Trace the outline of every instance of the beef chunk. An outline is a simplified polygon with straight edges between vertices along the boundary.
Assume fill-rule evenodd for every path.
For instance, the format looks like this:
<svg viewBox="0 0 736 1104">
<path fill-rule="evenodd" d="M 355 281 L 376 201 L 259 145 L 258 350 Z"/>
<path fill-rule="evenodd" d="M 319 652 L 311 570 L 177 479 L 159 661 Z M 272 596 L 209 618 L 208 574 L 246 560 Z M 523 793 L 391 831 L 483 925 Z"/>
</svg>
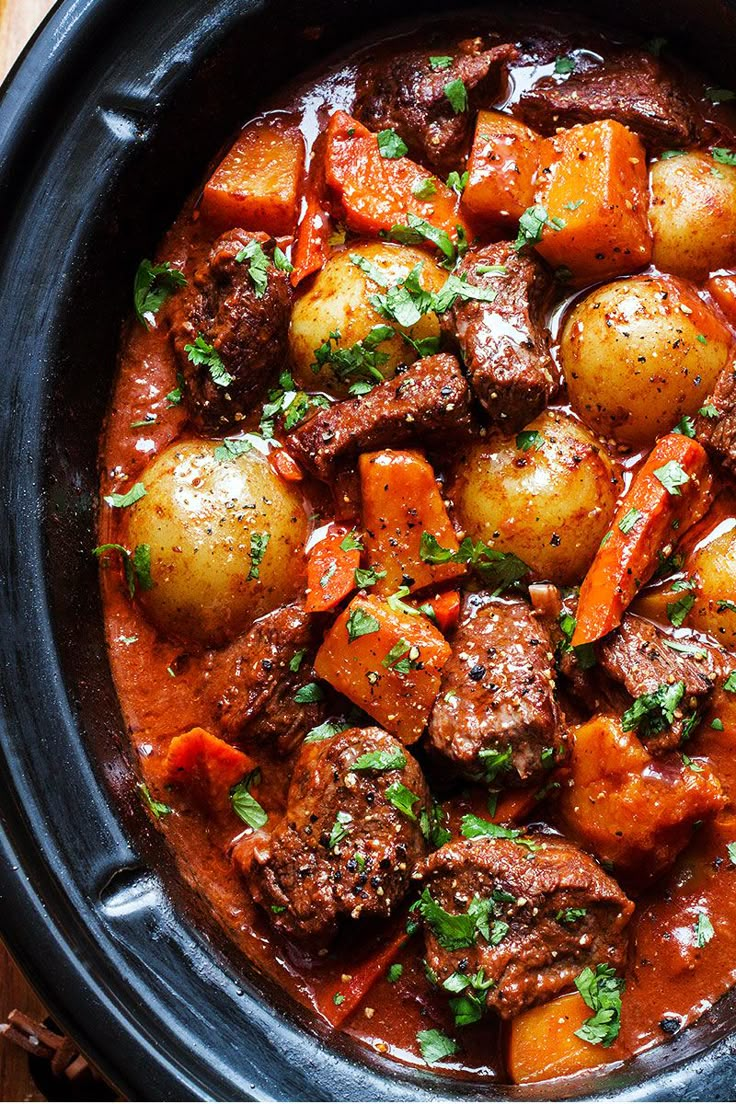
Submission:
<svg viewBox="0 0 736 1104">
<path fill-rule="evenodd" d="M 469 284 L 494 289 L 498 295 L 492 303 L 457 299 L 450 316 L 473 389 L 492 421 L 511 431 L 523 427 L 542 410 L 559 386 L 559 378 L 549 352 L 549 334 L 544 321 L 545 307 L 552 281 L 542 262 L 534 256 L 521 256 L 509 242 L 499 242 L 467 253 L 458 268 L 458 275 L 466 277 Z M 498 266 L 506 268 L 506 275 L 482 272 L 483 266 Z"/>
<path fill-rule="evenodd" d="M 696 437 L 731 473 L 736 473 L 736 367 L 730 363 L 720 373 L 713 392 L 702 409 L 715 416 L 698 414 L 695 420 Z"/>
<path fill-rule="evenodd" d="M 228 739 L 255 750 L 264 743 L 275 747 L 282 754 L 289 754 L 308 730 L 321 722 L 323 711 L 322 703 L 299 704 L 293 700 L 297 689 L 317 678 L 311 666 L 319 635 L 315 630 L 315 619 L 298 603 L 275 610 L 254 623 L 250 630 L 223 650 L 211 653 L 209 657 L 209 697 L 216 705 L 223 733 Z"/>
<path fill-rule="evenodd" d="M 542 78 L 521 96 L 515 111 L 527 124 L 544 134 L 551 135 L 558 129 L 605 119 L 616 120 L 638 134 L 652 151 L 686 146 L 694 136 L 695 124 L 694 113 L 686 98 L 664 73 L 661 64 L 648 53 L 623 49 L 598 66 L 586 67 L 562 80 L 555 76 Z"/>
<path fill-rule="evenodd" d="M 247 258 L 240 263 L 236 258 L 253 243 L 258 244 L 271 259 L 274 241 L 264 234 L 235 229 L 219 238 L 189 286 L 173 303 L 172 335 L 179 368 L 185 382 L 185 397 L 192 419 L 204 429 L 231 428 L 243 419 L 263 397 L 286 356 L 291 297 L 288 275 L 268 263 L 266 289 L 260 295 L 250 271 L 251 263 Z M 225 384 L 216 381 L 207 363 L 194 364 L 187 350 L 200 336 L 215 350 L 231 380 Z"/>
<path fill-rule="evenodd" d="M 683 653 L 668 646 L 671 641 L 667 634 L 650 622 L 631 613 L 626 613 L 620 626 L 601 641 L 596 650 L 599 666 L 610 678 L 623 685 L 633 699 L 654 692 L 661 686 L 684 682 L 685 690 L 672 725 L 647 737 L 643 728 L 640 733 L 650 753 L 658 754 L 679 746 L 687 729 L 687 721 L 703 704 L 713 691 L 717 674 L 723 665 L 715 649 L 701 648 L 695 655 Z"/>
<path fill-rule="evenodd" d="M 327 409 L 321 409 L 288 437 L 288 450 L 311 472 L 323 480 L 330 480 L 339 461 L 355 457 L 360 452 L 390 446 L 395 447 L 441 433 L 443 446 L 449 434 L 459 435 L 470 428 L 470 392 L 456 358 L 446 354 L 438 354 L 421 360 L 392 379 L 376 386 L 365 396 L 337 403 Z"/>
<path fill-rule="evenodd" d="M 357 76 L 354 114 L 370 131 L 393 129 L 402 137 L 414 159 L 425 162 L 443 175 L 461 165 L 477 106 L 492 103 L 500 88 L 506 65 L 518 56 L 517 49 L 511 44 L 496 45 L 486 49 L 481 39 L 471 39 L 459 43 L 448 68 L 434 70 L 430 63 L 430 50 L 415 50 L 384 60 L 369 61 L 361 66 Z M 446 94 L 445 88 L 454 81 L 462 81 L 469 95 L 469 108 L 457 111 Z"/>
<path fill-rule="evenodd" d="M 500 777 L 517 784 L 535 780 L 556 761 L 563 749 L 559 712 L 555 701 L 551 643 L 547 630 L 522 599 L 500 600 L 483 593 L 465 595 L 459 625 L 452 642 L 452 655 L 443 669 L 441 687 L 429 720 L 429 746 L 450 761 L 466 777 L 494 781 Z"/>
<path fill-rule="evenodd" d="M 275 928 L 297 939 L 325 943 L 336 933 L 341 920 L 388 917 L 408 892 L 412 868 L 427 852 L 419 821 L 420 811 L 429 808 L 429 795 L 419 765 L 402 745 L 380 728 L 350 729 L 324 741 L 304 745 L 294 769 L 285 817 L 254 849 L 249 878 L 253 895 L 267 911 Z M 390 802 L 390 794 L 402 784 L 412 793 L 413 819 Z M 355 770 L 356 763 L 370 754 L 366 769 Z"/>
<path fill-rule="evenodd" d="M 507 1020 L 529 1007 L 549 1000 L 570 987 L 583 968 L 605 962 L 619 970 L 624 964 L 627 949 L 624 929 L 635 906 L 591 857 L 566 840 L 551 836 L 529 836 L 523 846 L 513 840 L 484 837 L 451 841 L 429 856 L 419 869 L 426 882 L 420 905 L 426 937 L 426 961 L 441 985 L 455 972 L 471 977 L 483 969 L 483 980 L 495 982 L 485 992 L 486 1005 Z M 448 932 L 432 902 L 451 914 L 469 914 L 477 916 L 474 934 Z"/>
</svg>

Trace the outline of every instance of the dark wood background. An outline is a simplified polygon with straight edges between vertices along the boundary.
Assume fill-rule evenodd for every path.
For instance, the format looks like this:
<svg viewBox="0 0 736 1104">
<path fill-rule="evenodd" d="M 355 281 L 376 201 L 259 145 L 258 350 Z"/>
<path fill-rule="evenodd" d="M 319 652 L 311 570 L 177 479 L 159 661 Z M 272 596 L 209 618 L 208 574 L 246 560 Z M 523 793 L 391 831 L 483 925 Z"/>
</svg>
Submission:
<svg viewBox="0 0 736 1104">
<path fill-rule="evenodd" d="M 54 0 L 0 0 L 0 82 L 4 77 L 38 24 L 53 5 Z M 43 1006 L 15 966 L 7 952 L 0 942 L 0 1022 L 4 1021 L 9 1011 L 17 1007 L 35 1019 L 42 1019 L 45 1015 Z M 36 1088 L 28 1072 L 27 1055 L 14 1047 L 0 1042 L 0 1101 L 41 1101 L 45 1099 Z"/>
</svg>

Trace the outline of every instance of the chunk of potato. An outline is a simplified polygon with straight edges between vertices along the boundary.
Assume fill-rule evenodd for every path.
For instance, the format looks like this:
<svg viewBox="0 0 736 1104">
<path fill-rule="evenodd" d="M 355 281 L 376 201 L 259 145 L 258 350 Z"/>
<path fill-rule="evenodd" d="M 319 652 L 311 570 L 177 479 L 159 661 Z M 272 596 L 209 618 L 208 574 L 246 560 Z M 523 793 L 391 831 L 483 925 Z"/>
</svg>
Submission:
<svg viewBox="0 0 736 1104">
<path fill-rule="evenodd" d="M 290 349 L 296 381 L 306 390 L 321 390 L 340 396 L 347 395 L 350 384 L 358 377 L 343 378 L 328 364 L 315 373 L 315 351 L 329 340 L 331 332 L 340 334 L 336 347 L 345 351 L 363 340 L 374 327 L 389 324 L 369 302 L 370 297 L 400 283 L 417 264 L 421 264 L 420 283 L 427 291 L 437 291 L 445 283 L 446 275 L 426 253 L 414 248 L 384 243 L 363 243 L 333 254 L 308 289 L 297 301 L 293 310 L 289 336 Z M 414 325 L 404 330 L 394 324 L 396 335 L 378 345 L 378 352 L 388 357 L 378 367 L 385 378 L 391 377 L 400 363 L 412 363 L 417 357 L 416 351 L 400 334 L 407 333 L 416 341 L 427 338 L 438 338 L 440 333 L 439 321 L 435 312 L 428 312 Z M 350 257 L 357 256 L 380 270 L 385 286 L 381 286 L 369 277 Z"/>
<path fill-rule="evenodd" d="M 731 649 L 736 645 L 736 524 L 731 520 L 718 527 L 713 538 L 705 541 L 688 558 L 685 566 L 689 576 L 696 582 L 695 601 L 686 621 L 688 626 L 710 634 L 720 643 Z"/>
<path fill-rule="evenodd" d="M 495 436 L 472 446 L 459 459 L 450 491 L 462 526 L 474 540 L 482 539 L 498 550 L 515 553 L 543 578 L 564 586 L 581 581 L 609 525 L 621 484 L 613 463 L 603 448 L 577 420 L 557 411 L 547 411 L 534 420 L 521 435 L 508 438 Z"/>
<path fill-rule="evenodd" d="M 653 262 L 663 271 L 699 280 L 715 269 L 733 266 L 736 261 L 736 168 L 716 162 L 709 153 L 694 151 L 656 162 L 651 169 L 651 190 L 650 223 L 653 234 Z"/>
<path fill-rule="evenodd" d="M 253 451 L 231 459 L 218 460 L 215 455 L 216 442 L 201 439 L 175 443 L 153 461 L 142 477 L 147 494 L 128 510 L 128 546 L 143 544 L 150 546 L 153 588 L 138 594 L 150 618 L 163 635 L 208 644 L 222 643 L 247 628 L 252 621 L 294 597 L 303 580 L 303 548 L 307 533 L 307 514 L 299 492 L 274 474 L 265 457 Z"/>
<path fill-rule="evenodd" d="M 565 322 L 560 343 L 561 362 L 573 409 L 598 434 L 637 448 L 651 444 L 657 436 L 672 429 L 684 414 L 693 415 L 705 401 L 730 353 L 733 337 L 718 316 L 702 301 L 690 285 L 673 277 L 637 276 L 610 283 L 594 290 L 575 306 Z"/>
</svg>

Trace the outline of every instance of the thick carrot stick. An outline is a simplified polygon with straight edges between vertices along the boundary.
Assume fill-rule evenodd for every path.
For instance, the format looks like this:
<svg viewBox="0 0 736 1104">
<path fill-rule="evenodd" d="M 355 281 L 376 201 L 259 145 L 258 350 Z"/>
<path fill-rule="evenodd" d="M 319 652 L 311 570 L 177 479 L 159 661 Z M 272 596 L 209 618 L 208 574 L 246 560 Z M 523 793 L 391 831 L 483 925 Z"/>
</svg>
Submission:
<svg viewBox="0 0 736 1104">
<path fill-rule="evenodd" d="M 373 987 L 404 948 L 411 938 L 402 925 L 401 931 L 380 950 L 357 969 L 348 982 L 341 986 L 337 997 L 342 999 L 335 1003 L 335 994 L 320 999 L 319 1004 L 320 1010 L 334 1027 L 339 1027 L 355 1012 Z"/>
<path fill-rule="evenodd" d="M 360 543 L 350 538 L 347 527 L 331 526 L 327 535 L 314 546 L 309 554 L 307 568 L 307 596 L 305 609 L 310 612 L 323 612 L 333 608 L 356 588 L 355 571 L 360 565 Z"/>
</svg>

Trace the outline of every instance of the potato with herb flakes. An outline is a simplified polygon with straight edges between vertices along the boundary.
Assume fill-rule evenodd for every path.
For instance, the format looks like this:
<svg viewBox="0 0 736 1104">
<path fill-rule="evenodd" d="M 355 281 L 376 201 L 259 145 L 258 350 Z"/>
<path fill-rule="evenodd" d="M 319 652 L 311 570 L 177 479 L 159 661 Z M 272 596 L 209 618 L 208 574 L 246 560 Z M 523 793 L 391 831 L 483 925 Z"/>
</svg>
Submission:
<svg viewBox="0 0 736 1104">
<path fill-rule="evenodd" d="M 576 304 L 564 324 L 560 344 L 560 359 L 572 406 L 581 419 L 596 433 L 637 449 L 651 444 L 656 437 L 671 430 L 684 415 L 694 415 L 706 399 L 732 350 L 732 336 L 720 319 L 703 301 L 690 284 L 674 277 L 640 276 L 622 279 L 595 289 Z"/>
<path fill-rule="evenodd" d="M 227 458 L 226 451 L 215 441 L 199 439 L 175 443 L 152 461 L 142 478 L 147 494 L 127 511 L 127 540 L 131 548 L 141 544 L 150 546 L 152 589 L 138 593 L 147 613 L 162 635 L 205 644 L 221 644 L 247 628 L 256 618 L 291 600 L 302 585 L 302 555 L 307 532 L 307 515 L 300 494 L 273 472 L 266 458 L 255 450 Z"/>
<path fill-rule="evenodd" d="M 697 280 L 703 279 L 710 271 L 731 267 L 736 263 L 736 171 L 733 154 L 729 150 L 717 149 L 711 154 L 699 151 L 672 154 L 656 162 L 651 169 L 651 199 L 649 215 L 653 238 L 653 262 L 660 270 Z"/>
<path fill-rule="evenodd" d="M 700 544 L 687 558 L 684 569 L 695 585 L 694 590 L 682 592 L 695 599 L 685 622 L 687 626 L 710 634 L 721 644 L 730 648 L 736 647 L 736 526 L 721 525 L 716 528 L 715 535 Z"/>
<path fill-rule="evenodd" d="M 583 577 L 609 525 L 620 485 L 613 463 L 603 448 L 576 419 L 556 411 L 546 411 L 515 437 L 489 436 L 485 441 L 471 445 L 458 459 L 450 490 L 460 524 L 474 541 L 481 539 L 499 551 L 516 554 L 540 577 L 560 585 L 576 584 Z"/>
<path fill-rule="evenodd" d="M 371 242 L 356 245 L 334 253 L 293 308 L 289 336 L 289 343 L 295 378 L 305 390 L 321 390 L 344 397 L 353 383 L 391 377 L 400 363 L 412 363 L 420 354 L 401 334 L 407 334 L 415 342 L 439 338 L 440 326 L 436 313 L 423 309 L 414 288 L 436 293 L 444 284 L 447 275 L 425 252 L 408 246 Z M 418 264 L 422 266 L 409 284 L 409 293 L 403 293 L 390 318 L 384 317 L 370 302 L 371 297 L 386 294 L 405 280 Z M 403 318 L 410 324 L 398 325 Z"/>
</svg>

